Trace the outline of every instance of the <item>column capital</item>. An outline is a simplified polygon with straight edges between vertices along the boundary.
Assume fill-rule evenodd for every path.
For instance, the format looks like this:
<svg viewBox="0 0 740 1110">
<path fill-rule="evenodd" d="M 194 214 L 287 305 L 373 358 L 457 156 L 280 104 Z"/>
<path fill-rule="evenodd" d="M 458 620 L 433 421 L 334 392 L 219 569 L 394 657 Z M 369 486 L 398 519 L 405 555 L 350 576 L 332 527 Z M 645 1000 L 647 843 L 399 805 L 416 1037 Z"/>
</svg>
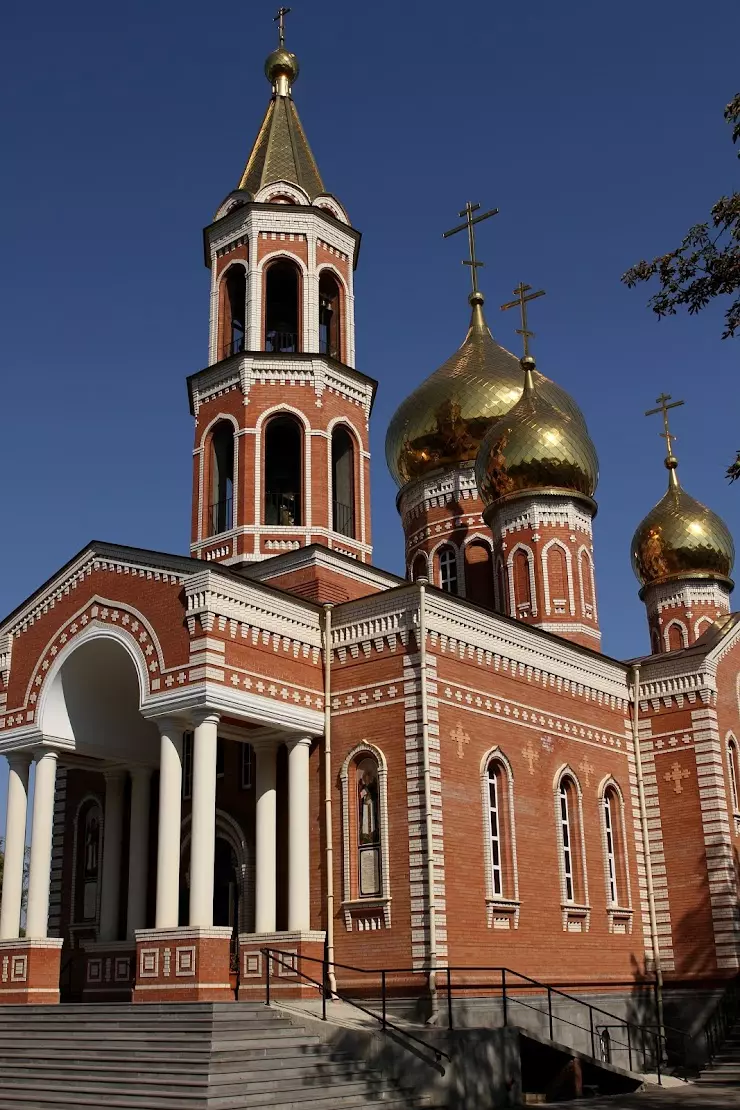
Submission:
<svg viewBox="0 0 740 1110">
<path fill-rule="evenodd" d="M 59 753 L 57 749 L 49 747 L 39 747 L 33 751 L 33 758 L 36 763 L 38 763 L 44 758 L 52 758 L 56 762 L 58 759 Z"/>
<path fill-rule="evenodd" d="M 203 708 L 192 710 L 189 715 L 193 727 L 197 727 L 202 724 L 211 723 L 219 724 L 221 719 L 221 712 L 209 708 L 203 707 Z"/>
<path fill-rule="evenodd" d="M 32 758 L 31 752 L 24 750 L 7 753 L 7 757 L 10 768 L 16 771 L 20 771 L 27 770 L 30 766 Z"/>
<path fill-rule="evenodd" d="M 312 743 L 315 738 L 311 736 L 302 737 L 298 736 L 299 737 L 290 737 L 285 740 L 286 745 L 289 751 L 290 751 L 299 746 L 304 746 L 310 749 Z"/>
<path fill-rule="evenodd" d="M 189 723 L 187 719 L 173 714 L 168 715 L 157 716 L 149 718 L 157 727 L 161 736 L 170 736 L 175 733 L 180 736 L 189 729 Z"/>
</svg>

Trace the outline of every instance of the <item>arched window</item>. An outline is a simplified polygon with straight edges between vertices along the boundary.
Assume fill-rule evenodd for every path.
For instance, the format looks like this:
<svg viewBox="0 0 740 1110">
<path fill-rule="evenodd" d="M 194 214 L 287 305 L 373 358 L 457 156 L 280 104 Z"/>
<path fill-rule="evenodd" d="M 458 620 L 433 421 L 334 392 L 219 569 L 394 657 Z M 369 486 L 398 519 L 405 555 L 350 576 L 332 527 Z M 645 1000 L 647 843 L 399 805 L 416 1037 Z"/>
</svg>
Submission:
<svg viewBox="0 0 740 1110">
<path fill-rule="evenodd" d="M 415 557 L 411 566 L 411 580 L 415 582 L 424 577 L 428 577 L 428 561 L 426 556 L 423 552 L 419 552 Z"/>
<path fill-rule="evenodd" d="M 266 272 L 265 285 L 265 351 L 277 353 L 294 353 L 300 350 L 299 301 L 300 277 L 298 267 L 290 261 L 283 259 L 270 265 Z"/>
<path fill-rule="evenodd" d="M 499 611 L 504 614 L 508 614 L 509 610 L 509 598 L 506 569 L 501 558 L 497 562 L 498 605 Z"/>
<path fill-rule="evenodd" d="M 495 607 L 492 555 L 489 545 L 479 541 L 472 541 L 466 545 L 464 550 L 465 572 L 465 594 L 468 599 L 481 606 L 491 609 Z"/>
<path fill-rule="evenodd" d="M 728 768 L 730 787 L 730 795 L 734 815 L 740 815 L 740 795 L 738 789 L 740 766 L 738 762 L 738 747 L 737 742 L 731 733 L 728 740 L 727 748 Z"/>
<path fill-rule="evenodd" d="M 687 646 L 687 637 L 686 630 L 681 622 L 674 620 L 668 626 L 665 631 L 666 651 L 673 651 L 679 650 Z"/>
<path fill-rule="evenodd" d="M 389 927 L 391 908 L 388 857 L 388 818 L 386 762 L 380 750 L 364 742 L 348 754 L 343 763 L 340 776 L 342 794 L 343 850 L 343 912 L 347 929 L 369 930 Z"/>
<path fill-rule="evenodd" d="M 484 829 L 486 897 L 489 928 L 495 922 L 497 928 L 517 927 L 519 910 L 514 821 L 513 779 L 510 765 L 498 748 L 485 756 L 481 765 L 481 777 Z"/>
<path fill-rule="evenodd" d="M 75 919 L 80 922 L 95 922 L 98 913 L 101 854 L 101 820 L 102 814 L 100 805 L 96 800 L 90 799 L 80 808 L 77 824 L 77 847 L 75 903 Z"/>
<path fill-rule="evenodd" d="M 532 599 L 530 569 L 530 559 L 528 553 L 520 547 L 513 555 L 513 582 L 514 588 L 515 610 L 511 615 L 517 617 L 526 616 L 532 614 Z"/>
<path fill-rule="evenodd" d="M 340 291 L 339 283 L 330 270 L 323 270 L 320 275 L 319 286 L 319 349 L 321 353 L 341 361 L 341 334 Z"/>
<path fill-rule="evenodd" d="M 626 886 L 626 865 L 622 800 L 614 784 L 609 783 L 605 788 L 602 795 L 602 807 L 608 906 L 612 907 L 619 906 L 626 906 L 628 902 Z"/>
<path fill-rule="evenodd" d="M 229 530 L 233 527 L 234 512 L 233 497 L 234 475 L 234 427 L 230 422 L 223 420 L 216 425 L 212 434 L 210 456 L 211 480 L 209 535 L 216 535 Z"/>
<path fill-rule="evenodd" d="M 457 555 L 455 550 L 449 546 L 443 546 L 438 553 L 438 558 L 440 585 L 443 590 L 454 595 L 458 594 L 458 584 Z"/>
<path fill-rule="evenodd" d="M 570 772 L 564 772 L 560 777 L 556 790 L 556 808 L 560 862 L 562 898 L 565 906 L 585 907 L 587 899 L 587 883 L 585 871 L 585 846 L 583 832 L 581 793 L 577 782 Z"/>
<path fill-rule="evenodd" d="M 332 490 L 333 494 L 332 515 L 332 526 L 334 531 L 351 538 L 355 538 L 355 504 L 354 489 L 355 465 L 353 440 L 346 428 L 337 425 L 332 432 L 331 446 L 332 458 Z"/>
<path fill-rule="evenodd" d="M 300 526 L 302 522 L 302 455 L 303 439 L 301 426 L 296 419 L 288 415 L 281 415 L 270 419 L 265 432 L 265 524 L 276 526 Z"/>
<path fill-rule="evenodd" d="M 559 543 L 552 543 L 548 550 L 546 557 L 546 565 L 547 585 L 549 597 L 549 610 L 554 614 L 563 615 L 568 611 L 570 599 L 570 588 L 567 557 L 565 552 Z"/>
<path fill-rule="evenodd" d="M 360 896 L 378 896 L 381 891 L 381 864 L 378 767 L 377 762 L 371 755 L 357 762 L 356 769 L 357 841 L 358 858 L 357 862 L 358 892 Z"/>
<path fill-rule="evenodd" d="M 593 571 L 591 560 L 587 551 L 584 549 L 580 552 L 579 561 L 581 588 L 581 592 L 584 614 L 588 619 L 594 616 L 594 610 Z"/>
<path fill-rule="evenodd" d="M 246 317 L 246 271 L 243 265 L 236 264 L 230 266 L 221 282 L 220 312 L 221 324 L 221 345 L 220 358 L 226 358 L 245 349 Z"/>
<path fill-rule="evenodd" d="M 662 650 L 659 631 L 654 626 L 651 630 L 651 649 L 653 654 L 660 654 Z"/>
</svg>

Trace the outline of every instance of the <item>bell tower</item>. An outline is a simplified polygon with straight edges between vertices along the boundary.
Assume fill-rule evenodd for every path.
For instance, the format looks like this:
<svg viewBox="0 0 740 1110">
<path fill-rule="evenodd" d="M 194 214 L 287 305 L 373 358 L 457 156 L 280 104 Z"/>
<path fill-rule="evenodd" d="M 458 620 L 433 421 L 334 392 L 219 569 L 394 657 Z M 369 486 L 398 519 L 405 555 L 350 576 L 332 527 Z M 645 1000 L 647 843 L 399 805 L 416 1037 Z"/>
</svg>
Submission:
<svg viewBox="0 0 740 1110">
<path fill-rule="evenodd" d="M 279 44 L 266 60 L 265 72 L 272 89 L 270 102 L 237 188 L 226 197 L 204 234 L 205 261 L 211 272 L 209 366 L 188 378 L 190 404 L 195 423 L 191 552 L 195 557 L 238 565 L 318 542 L 364 562 L 371 560 L 369 418 L 377 384 L 355 368 L 354 275 L 361 240 L 341 204 L 325 187 L 295 106 L 292 90 L 299 73 L 298 58 L 285 47 L 285 8 L 277 14 Z"/>
</svg>

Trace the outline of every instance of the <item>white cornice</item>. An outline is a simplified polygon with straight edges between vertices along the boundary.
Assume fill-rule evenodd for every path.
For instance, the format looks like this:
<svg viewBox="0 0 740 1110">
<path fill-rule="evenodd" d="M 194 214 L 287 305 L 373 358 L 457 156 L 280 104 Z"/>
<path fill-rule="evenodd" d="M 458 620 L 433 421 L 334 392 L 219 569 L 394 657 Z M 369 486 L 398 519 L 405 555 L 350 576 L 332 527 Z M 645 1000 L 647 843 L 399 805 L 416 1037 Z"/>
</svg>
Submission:
<svg viewBox="0 0 740 1110">
<path fill-rule="evenodd" d="M 188 718 L 194 711 L 206 708 L 227 716 L 258 722 L 261 726 L 300 733 L 307 736 L 315 736 L 323 733 L 324 725 L 323 711 L 309 708 L 288 701 L 278 700 L 220 684 L 207 681 L 181 689 L 147 698 L 142 707 L 142 714 L 148 718 L 171 716 L 184 716 Z"/>
<path fill-rule="evenodd" d="M 330 245 L 353 259 L 356 252 L 356 239 L 315 212 L 298 205 L 286 205 L 261 209 L 242 206 L 234 209 L 207 233 L 211 255 L 214 259 L 217 252 L 227 246 L 236 238 L 257 236 L 261 231 L 298 234 L 320 238 Z"/>
<path fill-rule="evenodd" d="M 186 615 L 189 621 L 199 618 L 204 627 L 212 627 L 215 617 L 223 618 L 319 649 L 321 645 L 320 615 L 317 609 L 285 594 L 275 592 L 268 595 L 246 579 L 224 578 L 211 566 L 187 579 L 185 583 Z"/>
<path fill-rule="evenodd" d="M 245 578 L 268 582 L 274 578 L 306 568 L 318 568 L 331 571 L 365 585 L 376 586 L 381 589 L 390 589 L 400 586 L 403 580 L 393 574 L 359 562 L 348 562 L 346 558 L 337 556 L 331 549 L 319 545 L 274 556 L 258 564 L 245 567 L 242 572 Z"/>
</svg>

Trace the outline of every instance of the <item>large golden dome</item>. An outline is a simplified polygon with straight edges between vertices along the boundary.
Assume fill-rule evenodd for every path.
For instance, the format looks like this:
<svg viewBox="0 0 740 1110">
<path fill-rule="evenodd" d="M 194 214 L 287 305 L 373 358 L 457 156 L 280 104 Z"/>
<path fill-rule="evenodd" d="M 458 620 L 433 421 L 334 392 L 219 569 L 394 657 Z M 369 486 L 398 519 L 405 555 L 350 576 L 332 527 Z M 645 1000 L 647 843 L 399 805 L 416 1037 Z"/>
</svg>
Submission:
<svg viewBox="0 0 740 1110">
<path fill-rule="evenodd" d="M 524 369 L 524 388 L 522 397 L 511 411 L 494 424 L 485 435 L 476 460 L 476 482 L 481 498 L 487 506 L 495 502 L 526 491 L 568 492 L 591 500 L 598 481 L 598 458 L 582 417 L 577 419 L 555 407 L 534 377 L 535 363 L 531 356 L 521 359 L 520 375 Z"/>
<path fill-rule="evenodd" d="M 469 299 L 473 309 L 470 329 L 460 349 L 417 388 L 400 406 L 391 420 L 386 438 L 386 459 L 390 472 L 399 486 L 435 470 L 475 460 L 481 442 L 491 424 L 510 410 L 521 397 L 524 383 L 518 358 L 495 341 L 484 319 L 482 294 L 474 292 Z M 585 428 L 583 415 L 571 397 L 552 381 L 535 371 L 534 377 L 539 393 L 557 410 Z"/>
<path fill-rule="evenodd" d="M 677 461 L 672 455 L 665 460 L 670 474 L 668 491 L 643 520 L 634 534 L 631 551 L 633 569 L 642 587 L 674 578 L 710 578 L 730 581 L 734 560 L 734 545 L 731 534 L 720 517 L 684 491 L 679 484 L 676 471 Z"/>
</svg>

